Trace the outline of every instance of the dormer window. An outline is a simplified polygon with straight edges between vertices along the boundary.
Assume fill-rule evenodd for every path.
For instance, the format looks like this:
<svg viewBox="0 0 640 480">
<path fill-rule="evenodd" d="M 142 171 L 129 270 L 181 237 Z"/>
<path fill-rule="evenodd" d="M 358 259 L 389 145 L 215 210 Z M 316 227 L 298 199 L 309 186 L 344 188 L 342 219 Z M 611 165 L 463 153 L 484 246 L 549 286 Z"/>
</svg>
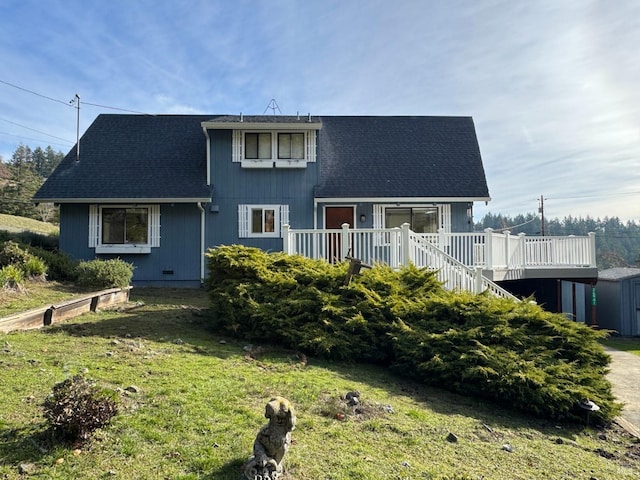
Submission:
<svg viewBox="0 0 640 480">
<path fill-rule="evenodd" d="M 275 168 L 306 168 L 308 163 L 316 162 L 317 139 L 318 131 L 323 127 L 319 119 L 310 115 L 306 117 L 295 116 L 241 116 L 222 116 L 201 123 L 205 133 L 209 130 L 230 130 L 232 134 L 232 162 L 241 164 L 241 168 L 256 168 L 260 169 Z"/>
<path fill-rule="evenodd" d="M 316 130 L 294 131 L 251 131 L 233 130 L 232 162 L 240 162 L 243 168 L 306 168 L 307 163 L 316 161 Z"/>
<path fill-rule="evenodd" d="M 263 160 L 272 158 L 272 137 L 271 133 L 255 133 L 245 133 L 244 156 L 245 159 L 254 160 Z"/>
<path fill-rule="evenodd" d="M 278 159 L 291 159 L 300 160 L 304 159 L 305 148 L 304 147 L 304 133 L 278 133 Z"/>
</svg>

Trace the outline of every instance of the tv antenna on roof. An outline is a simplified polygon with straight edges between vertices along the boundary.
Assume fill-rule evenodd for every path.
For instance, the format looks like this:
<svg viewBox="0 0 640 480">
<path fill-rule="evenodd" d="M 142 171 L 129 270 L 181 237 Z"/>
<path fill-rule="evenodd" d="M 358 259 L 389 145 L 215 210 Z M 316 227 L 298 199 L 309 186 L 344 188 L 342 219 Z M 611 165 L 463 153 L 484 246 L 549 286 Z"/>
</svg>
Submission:
<svg viewBox="0 0 640 480">
<path fill-rule="evenodd" d="M 282 113 L 275 99 L 272 98 L 267 106 L 264 111 L 263 114 L 267 112 L 267 110 L 271 109 L 273 115 L 276 115 L 276 109 L 279 114 L 283 114 Z"/>
</svg>

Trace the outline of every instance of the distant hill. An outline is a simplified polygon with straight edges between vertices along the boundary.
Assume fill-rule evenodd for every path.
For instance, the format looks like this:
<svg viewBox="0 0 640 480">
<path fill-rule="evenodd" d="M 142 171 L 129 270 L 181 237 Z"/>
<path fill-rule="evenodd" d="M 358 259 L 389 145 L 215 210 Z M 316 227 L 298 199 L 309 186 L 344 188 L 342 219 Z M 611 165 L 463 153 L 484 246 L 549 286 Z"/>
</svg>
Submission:
<svg viewBox="0 0 640 480">
<path fill-rule="evenodd" d="M 28 231 L 46 235 L 51 234 L 59 234 L 59 227 L 55 225 L 48 223 L 28 218 L 4 214 L 0 214 L 0 230 L 3 230 L 11 232 L 17 232 Z"/>
</svg>

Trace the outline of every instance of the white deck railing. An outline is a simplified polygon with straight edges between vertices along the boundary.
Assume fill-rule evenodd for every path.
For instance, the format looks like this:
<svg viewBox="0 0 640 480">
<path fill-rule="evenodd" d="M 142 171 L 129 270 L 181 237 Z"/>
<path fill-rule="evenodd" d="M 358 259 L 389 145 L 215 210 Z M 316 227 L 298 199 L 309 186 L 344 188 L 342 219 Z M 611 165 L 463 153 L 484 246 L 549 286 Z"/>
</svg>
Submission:
<svg viewBox="0 0 640 480">
<path fill-rule="evenodd" d="M 507 292 L 481 275 L 482 270 L 514 270 L 530 268 L 540 268 L 595 267 L 596 261 L 595 248 L 595 234 L 591 233 L 585 237 L 528 237 L 522 233 L 515 237 L 508 232 L 499 233 L 487 228 L 484 232 L 420 234 L 411 231 L 406 223 L 401 228 L 379 229 L 350 229 L 347 223 L 340 229 L 307 229 L 295 230 L 283 225 L 283 251 L 292 254 L 299 254 L 310 258 L 323 259 L 333 263 L 345 260 L 349 255 L 367 263 L 384 263 L 394 268 L 411 263 L 419 267 L 431 268 L 438 271 L 438 277 L 449 288 L 479 292 L 488 289 L 498 296 L 506 296 Z"/>
</svg>

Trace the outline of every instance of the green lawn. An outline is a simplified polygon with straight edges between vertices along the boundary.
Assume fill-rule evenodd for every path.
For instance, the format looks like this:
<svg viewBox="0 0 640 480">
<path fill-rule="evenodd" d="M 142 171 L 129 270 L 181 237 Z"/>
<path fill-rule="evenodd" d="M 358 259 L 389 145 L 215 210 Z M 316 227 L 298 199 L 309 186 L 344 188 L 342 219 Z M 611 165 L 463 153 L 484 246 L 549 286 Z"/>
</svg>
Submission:
<svg viewBox="0 0 640 480">
<path fill-rule="evenodd" d="M 602 343 L 607 346 L 613 348 L 635 354 L 640 356 L 640 337 L 610 337 L 605 340 Z"/>
<path fill-rule="evenodd" d="M 58 479 L 177 479 L 238 480 L 240 467 L 250 454 L 256 432 L 265 423 L 264 406 L 273 395 L 286 396 L 297 409 L 298 425 L 293 433 L 294 443 L 285 460 L 289 480 L 418 479 L 637 479 L 640 468 L 640 445 L 618 429 L 596 430 L 582 426 L 561 425 L 517 414 L 487 402 L 419 386 L 390 375 L 386 369 L 349 363 L 330 363 L 311 358 L 305 363 L 293 352 L 256 344 L 251 349 L 242 341 L 219 337 L 208 328 L 207 298 L 203 290 L 132 289 L 130 304 L 117 310 L 84 315 L 72 321 L 41 330 L 0 335 L 0 479 L 22 479 L 20 464 L 34 470 L 27 478 Z M 120 413 L 109 426 L 98 431 L 91 442 L 82 446 L 60 445 L 48 437 L 39 406 L 56 382 L 80 373 L 120 392 Z M 355 414 L 344 407 L 339 397 L 352 390 L 359 390 L 364 404 L 363 413 Z M 140 393 L 125 393 L 125 387 L 137 385 Z M 347 412 L 345 420 L 337 420 L 336 412 Z M 456 434 L 457 442 L 446 440 L 450 433 Z"/>
</svg>

